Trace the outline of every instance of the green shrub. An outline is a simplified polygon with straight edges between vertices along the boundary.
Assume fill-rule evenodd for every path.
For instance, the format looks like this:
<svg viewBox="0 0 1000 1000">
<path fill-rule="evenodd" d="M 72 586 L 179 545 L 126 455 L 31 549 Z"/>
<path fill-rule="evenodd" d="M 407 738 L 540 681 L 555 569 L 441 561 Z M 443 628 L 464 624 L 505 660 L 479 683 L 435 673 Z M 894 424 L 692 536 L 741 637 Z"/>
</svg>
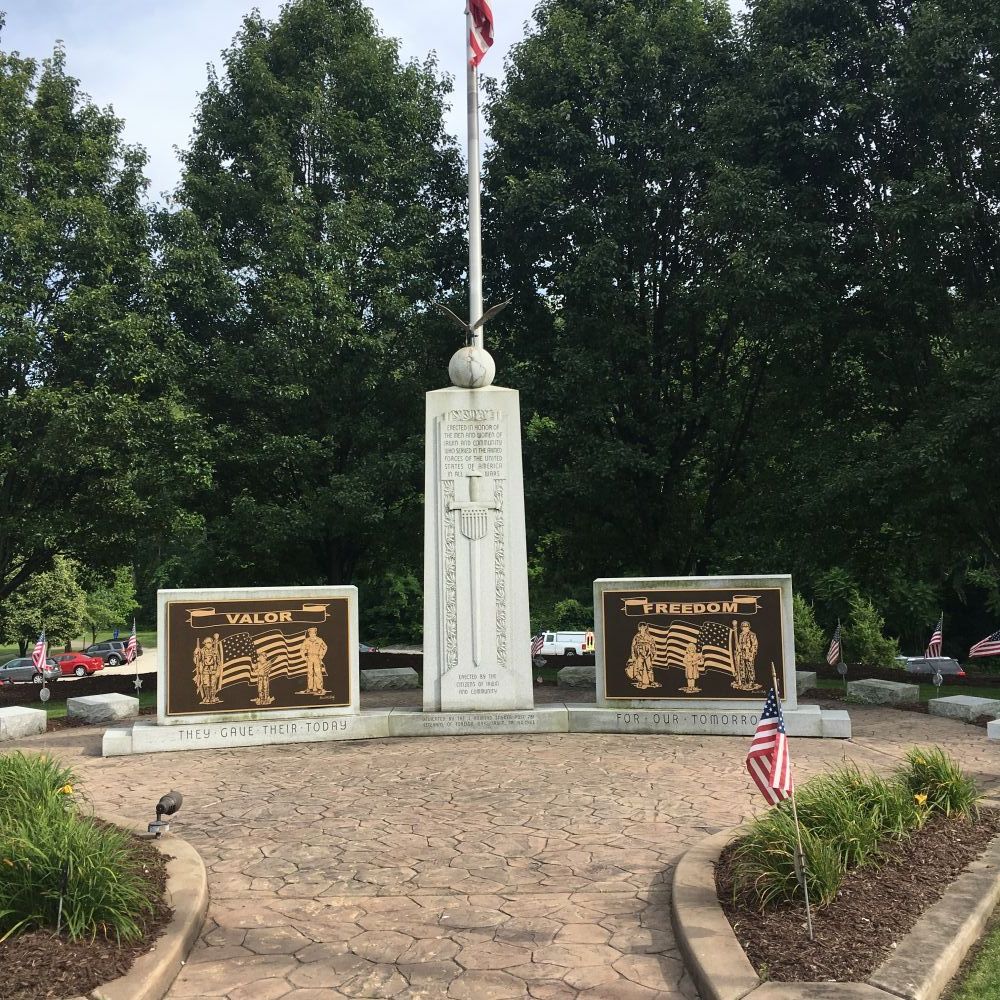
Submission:
<svg viewBox="0 0 1000 1000">
<path fill-rule="evenodd" d="M 796 592 L 793 596 L 793 621 L 795 650 L 797 662 L 806 664 L 823 662 L 826 649 L 827 636 L 817 623 L 812 605 Z"/>
<path fill-rule="evenodd" d="M 72 788 L 72 772 L 47 758 L 14 753 L 0 756 L 0 940 L 32 927 L 56 928 L 60 894 L 65 872 L 66 889 L 62 910 L 62 925 L 73 940 L 102 933 L 129 941 L 140 936 L 142 918 L 152 910 L 142 869 L 130 847 L 130 834 L 79 815 Z"/>
<path fill-rule="evenodd" d="M 889 778 L 863 773 L 853 764 L 809 781 L 796 790 L 795 797 L 806 864 L 806 878 L 810 899 L 822 907 L 836 896 L 845 874 L 853 868 L 878 866 L 888 846 L 905 838 L 921 827 L 932 811 L 963 815 L 973 814 L 978 796 L 975 786 L 939 748 L 912 751 L 907 755 L 908 765 Z M 733 854 L 734 893 L 755 899 L 760 907 L 802 897 L 794 872 L 796 833 L 791 802 L 785 801 L 755 820 Z"/>
<path fill-rule="evenodd" d="M 896 658 L 899 654 L 898 640 L 886 638 L 883 634 L 884 620 L 870 601 L 856 594 L 851 600 L 849 624 L 843 630 L 845 649 L 852 662 L 858 662 L 869 666 L 892 667 L 896 665 Z"/>
<path fill-rule="evenodd" d="M 927 748 L 915 748 L 905 755 L 909 767 L 902 772 L 902 779 L 913 796 L 926 796 L 926 801 L 921 804 L 929 811 L 938 811 L 947 815 L 974 816 L 977 812 L 980 795 L 973 781 L 963 773 L 958 765 L 939 747 Z"/>
<path fill-rule="evenodd" d="M 795 873 L 794 860 L 797 843 L 795 826 L 791 808 L 784 804 L 771 810 L 754 822 L 751 832 L 739 844 L 733 856 L 734 891 L 739 894 L 746 893 L 755 898 L 762 909 L 769 905 L 801 897 Z M 843 861 L 835 846 L 806 828 L 802 828 L 803 853 L 806 859 L 806 879 L 810 900 L 821 906 L 835 898 L 844 877 Z"/>
</svg>

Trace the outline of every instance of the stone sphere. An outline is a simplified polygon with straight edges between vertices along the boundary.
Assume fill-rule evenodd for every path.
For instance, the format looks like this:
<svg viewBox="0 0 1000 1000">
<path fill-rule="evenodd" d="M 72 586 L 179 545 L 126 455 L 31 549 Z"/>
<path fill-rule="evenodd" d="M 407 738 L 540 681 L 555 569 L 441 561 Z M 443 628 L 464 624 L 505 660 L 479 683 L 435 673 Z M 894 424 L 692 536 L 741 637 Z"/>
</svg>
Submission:
<svg viewBox="0 0 1000 1000">
<path fill-rule="evenodd" d="M 472 389 L 485 387 L 491 385 L 495 377 L 496 371 L 494 360 L 485 349 L 478 347 L 464 347 L 457 351 L 450 360 L 448 371 L 452 384 L 458 387 Z"/>
</svg>

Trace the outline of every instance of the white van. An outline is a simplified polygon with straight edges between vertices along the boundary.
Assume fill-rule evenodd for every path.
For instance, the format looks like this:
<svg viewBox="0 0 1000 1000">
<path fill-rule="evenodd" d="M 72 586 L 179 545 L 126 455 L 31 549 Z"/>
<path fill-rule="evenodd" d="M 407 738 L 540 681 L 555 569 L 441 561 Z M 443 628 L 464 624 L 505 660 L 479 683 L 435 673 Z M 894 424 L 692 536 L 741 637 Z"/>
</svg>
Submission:
<svg viewBox="0 0 1000 1000">
<path fill-rule="evenodd" d="M 586 649 L 587 641 L 587 632 L 543 632 L 540 637 L 536 637 L 535 647 L 537 648 L 537 639 L 542 638 L 541 648 L 536 653 L 533 649 L 533 655 L 542 657 L 555 656 L 576 656 L 583 655 Z"/>
</svg>

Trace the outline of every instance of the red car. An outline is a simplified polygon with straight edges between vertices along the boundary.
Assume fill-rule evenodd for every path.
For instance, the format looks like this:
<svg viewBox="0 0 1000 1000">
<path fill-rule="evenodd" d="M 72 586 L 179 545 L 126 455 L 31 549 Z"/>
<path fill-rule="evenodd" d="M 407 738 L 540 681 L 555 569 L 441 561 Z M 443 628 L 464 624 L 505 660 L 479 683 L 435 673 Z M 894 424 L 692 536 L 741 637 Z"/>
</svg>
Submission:
<svg viewBox="0 0 1000 1000">
<path fill-rule="evenodd" d="M 81 677 L 95 673 L 105 667 L 102 657 L 86 655 L 81 653 L 63 653 L 52 656 L 64 676 L 73 675 Z"/>
</svg>

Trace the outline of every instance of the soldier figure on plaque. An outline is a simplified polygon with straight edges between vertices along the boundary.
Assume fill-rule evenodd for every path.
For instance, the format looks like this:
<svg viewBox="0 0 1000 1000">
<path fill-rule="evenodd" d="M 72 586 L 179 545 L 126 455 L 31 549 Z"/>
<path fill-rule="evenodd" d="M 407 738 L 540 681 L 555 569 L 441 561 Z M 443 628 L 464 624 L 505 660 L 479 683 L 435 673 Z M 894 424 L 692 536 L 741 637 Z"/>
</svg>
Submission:
<svg viewBox="0 0 1000 1000">
<path fill-rule="evenodd" d="M 759 647 L 759 639 L 752 630 L 748 621 L 742 621 L 740 626 L 735 645 L 735 654 L 734 658 L 735 678 L 732 687 L 738 690 L 751 691 L 758 691 L 763 690 L 762 686 L 756 682 L 755 673 L 755 662 Z"/>
<path fill-rule="evenodd" d="M 639 624 L 631 645 L 630 655 L 625 668 L 626 675 L 635 687 L 641 689 L 655 688 L 663 686 L 656 681 L 653 669 L 653 662 L 655 654 L 655 643 L 649 632 L 649 624 L 644 622 Z"/>
<path fill-rule="evenodd" d="M 689 643 L 686 648 L 683 659 L 685 675 L 687 683 L 686 687 L 679 689 L 685 693 L 698 693 L 702 690 L 696 686 L 696 682 L 701 674 L 705 672 L 704 655 L 697 651 L 696 643 Z"/>
<path fill-rule="evenodd" d="M 306 661 L 307 671 L 307 686 L 302 693 L 317 696 L 322 696 L 329 693 L 324 686 L 323 677 L 326 672 L 324 668 L 323 659 L 327 650 L 327 645 L 317 634 L 317 628 L 308 628 L 307 637 L 302 644 L 302 654 Z"/>
<path fill-rule="evenodd" d="M 251 700 L 256 704 L 262 706 L 272 704 L 275 699 L 269 692 L 269 684 L 272 667 L 270 659 L 263 653 L 258 651 L 251 665 L 251 679 L 257 684 L 257 697 Z"/>
<path fill-rule="evenodd" d="M 218 695 L 222 677 L 222 652 L 218 632 L 212 637 L 206 637 L 203 643 L 197 642 L 194 654 L 194 679 L 201 704 L 218 704 L 221 700 Z"/>
</svg>

